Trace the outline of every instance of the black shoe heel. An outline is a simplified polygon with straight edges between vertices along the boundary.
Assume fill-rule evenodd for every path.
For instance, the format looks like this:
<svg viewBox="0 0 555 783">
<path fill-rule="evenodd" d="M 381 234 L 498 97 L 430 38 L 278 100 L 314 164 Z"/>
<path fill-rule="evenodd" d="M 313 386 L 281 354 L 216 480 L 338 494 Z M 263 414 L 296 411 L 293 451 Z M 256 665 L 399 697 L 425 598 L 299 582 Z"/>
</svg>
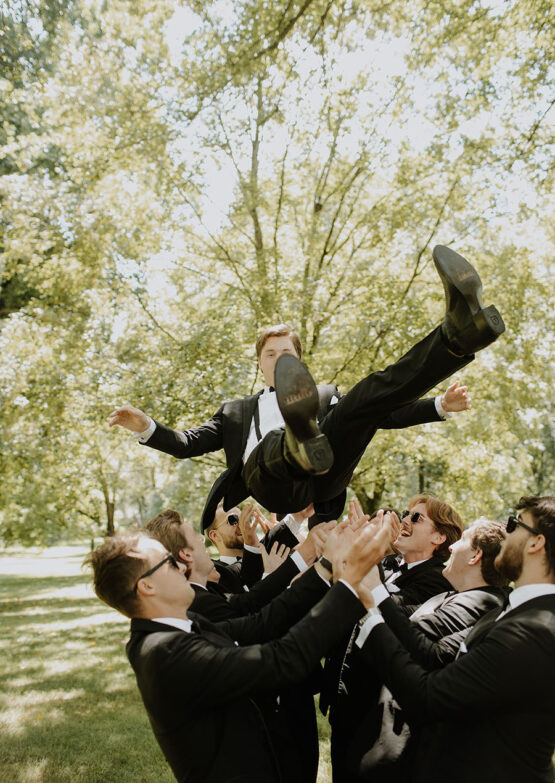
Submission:
<svg viewBox="0 0 555 783">
<path fill-rule="evenodd" d="M 321 434 L 316 437 L 304 442 L 300 444 L 300 449 L 305 452 L 306 457 L 312 466 L 312 473 L 319 474 L 327 473 L 332 466 L 334 461 L 334 455 L 328 440 L 324 434 Z"/>
</svg>

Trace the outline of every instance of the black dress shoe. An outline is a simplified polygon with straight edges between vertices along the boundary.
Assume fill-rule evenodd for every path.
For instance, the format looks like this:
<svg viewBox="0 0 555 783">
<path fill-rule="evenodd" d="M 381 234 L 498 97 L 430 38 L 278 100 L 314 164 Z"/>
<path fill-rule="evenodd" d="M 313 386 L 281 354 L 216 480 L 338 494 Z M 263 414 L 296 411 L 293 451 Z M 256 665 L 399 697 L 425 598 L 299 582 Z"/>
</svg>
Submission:
<svg viewBox="0 0 555 783">
<path fill-rule="evenodd" d="M 327 472 L 333 464 L 333 453 L 326 436 L 320 432 L 317 421 L 319 406 L 318 390 L 307 368 L 295 357 L 289 354 L 283 354 L 278 358 L 275 368 L 275 385 L 277 401 L 286 426 L 284 449 L 285 458 L 295 467 L 300 467 L 303 472 L 320 475 Z"/>
<path fill-rule="evenodd" d="M 482 285 L 479 275 L 469 262 L 449 247 L 438 245 L 433 250 L 433 257 L 436 268 L 442 280 L 446 297 L 446 315 L 441 327 L 442 335 L 449 350 L 460 356 L 472 354 L 493 342 L 506 330 L 502 317 L 493 305 L 484 308 L 482 297 Z"/>
</svg>

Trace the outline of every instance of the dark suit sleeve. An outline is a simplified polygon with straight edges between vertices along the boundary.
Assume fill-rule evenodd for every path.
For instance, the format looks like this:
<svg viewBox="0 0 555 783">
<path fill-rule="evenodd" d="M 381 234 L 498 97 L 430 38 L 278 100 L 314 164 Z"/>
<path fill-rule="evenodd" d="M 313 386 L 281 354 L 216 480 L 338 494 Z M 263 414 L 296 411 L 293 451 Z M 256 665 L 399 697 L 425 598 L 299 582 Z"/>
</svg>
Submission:
<svg viewBox="0 0 555 783">
<path fill-rule="evenodd" d="M 381 624 L 372 630 L 361 651 L 377 669 L 401 706 L 405 708 L 415 720 L 437 720 L 454 719 L 489 712 L 497 712 L 507 709 L 526 712 L 530 709 L 531 694 L 535 694 L 547 703 L 555 698 L 554 679 L 552 675 L 552 662 L 555 651 L 553 629 L 538 624 L 534 630 L 523 624 L 507 620 L 498 622 L 484 640 L 458 659 L 439 671 L 428 672 L 416 663 L 386 624 Z"/>
<path fill-rule="evenodd" d="M 432 422 L 442 421 L 435 407 L 435 397 L 423 400 L 419 400 L 396 409 L 379 421 L 378 427 L 382 429 L 398 429 L 425 423 Z"/>
<path fill-rule="evenodd" d="M 194 457 L 223 448 L 223 405 L 212 417 L 209 421 L 202 425 L 182 431 L 173 430 L 157 422 L 155 431 L 144 445 L 151 447 L 180 459 Z"/>
<path fill-rule="evenodd" d="M 299 574 L 299 570 L 290 557 L 283 564 L 265 578 L 260 580 L 247 592 L 232 595 L 228 597 L 227 601 L 234 611 L 234 616 L 244 615 L 253 612 L 257 612 L 287 588 L 293 578 Z"/>
<path fill-rule="evenodd" d="M 264 642 L 280 637 L 295 623 L 299 621 L 329 590 L 329 586 L 317 573 L 314 568 L 309 568 L 299 579 L 294 582 L 290 589 L 283 591 L 259 612 L 217 624 L 217 629 L 226 634 L 241 645 L 247 645 L 255 643 Z"/>
<path fill-rule="evenodd" d="M 237 617 L 242 614 L 232 607 L 228 601 L 223 597 L 206 591 L 195 592 L 195 597 L 190 607 L 191 611 L 202 615 L 215 623 Z"/>
<path fill-rule="evenodd" d="M 364 608 L 355 595 L 343 584 L 337 583 L 318 604 L 283 637 L 269 643 L 244 647 L 223 647 L 212 644 L 200 634 L 171 633 L 167 642 L 152 654 L 160 656 L 159 660 L 143 660 L 142 667 L 150 667 L 163 672 L 164 687 L 170 688 L 175 699 L 182 702 L 190 713 L 197 709 L 203 711 L 226 701 L 274 690 L 305 680 L 319 663 L 321 656 L 343 636 L 364 614 Z"/>
<path fill-rule="evenodd" d="M 412 621 L 400 610 L 392 599 L 388 599 L 380 604 L 380 610 L 388 625 L 410 654 L 414 660 L 427 670 L 441 668 L 455 659 L 461 643 L 478 618 L 488 609 L 494 608 L 492 603 L 487 607 L 472 601 L 466 596 L 460 595 L 454 597 L 443 606 L 436 609 L 433 613 L 418 620 Z"/>
<path fill-rule="evenodd" d="M 244 548 L 241 560 L 241 567 L 238 575 L 243 585 L 245 585 L 250 588 L 263 578 L 263 562 L 262 555 L 253 553 Z"/>
<path fill-rule="evenodd" d="M 265 534 L 262 540 L 262 543 L 268 552 L 269 552 L 273 544 L 277 541 L 280 545 L 284 545 L 292 549 L 298 545 L 299 541 L 295 535 L 291 531 L 285 522 L 282 520 Z"/>
</svg>

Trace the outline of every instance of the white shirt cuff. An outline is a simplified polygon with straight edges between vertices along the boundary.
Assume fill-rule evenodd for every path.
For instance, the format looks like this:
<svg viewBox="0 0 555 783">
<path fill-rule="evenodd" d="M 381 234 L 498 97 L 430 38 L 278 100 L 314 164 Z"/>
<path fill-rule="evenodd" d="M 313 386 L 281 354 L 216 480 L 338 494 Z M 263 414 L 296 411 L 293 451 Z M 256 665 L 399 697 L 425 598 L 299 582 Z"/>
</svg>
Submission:
<svg viewBox="0 0 555 783">
<path fill-rule="evenodd" d="M 140 443 L 146 443 L 154 432 L 156 428 L 156 423 L 148 416 L 150 423 L 146 430 L 140 433 L 133 433 L 133 437 Z"/>
<path fill-rule="evenodd" d="M 359 597 L 357 592 L 345 579 L 341 578 L 338 581 L 344 584 L 357 598 Z"/>
<path fill-rule="evenodd" d="M 371 592 L 374 602 L 376 607 L 383 603 L 386 599 L 390 597 L 390 593 L 382 583 L 374 588 Z"/>
<path fill-rule="evenodd" d="M 308 566 L 306 562 L 305 562 L 303 558 L 297 550 L 291 552 L 290 557 L 297 567 L 300 573 L 307 570 Z"/>
<path fill-rule="evenodd" d="M 453 416 L 453 412 L 449 412 L 444 409 L 441 403 L 441 396 L 436 396 L 434 401 L 436 410 L 438 414 L 441 418 L 445 420 Z"/>
<path fill-rule="evenodd" d="M 293 535 L 298 538 L 300 530 L 300 524 L 294 519 L 293 515 L 289 514 L 283 519 L 283 521 Z"/>
<path fill-rule="evenodd" d="M 356 639 L 355 644 L 361 649 L 372 630 L 378 625 L 384 623 L 384 620 L 379 611 L 375 609 L 371 609 L 367 618 L 363 624 Z"/>
<path fill-rule="evenodd" d="M 261 548 L 259 547 L 255 547 L 251 545 L 244 544 L 244 550 L 246 550 L 254 554 L 258 554 L 261 555 Z"/>
</svg>

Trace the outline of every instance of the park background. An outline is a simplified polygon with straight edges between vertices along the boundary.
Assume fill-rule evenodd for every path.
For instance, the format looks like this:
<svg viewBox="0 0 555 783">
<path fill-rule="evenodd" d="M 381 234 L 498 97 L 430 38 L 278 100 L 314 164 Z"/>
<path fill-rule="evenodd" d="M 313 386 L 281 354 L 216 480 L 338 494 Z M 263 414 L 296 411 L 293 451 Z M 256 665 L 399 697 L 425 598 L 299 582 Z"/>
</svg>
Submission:
<svg viewBox="0 0 555 783">
<path fill-rule="evenodd" d="M 553 424 L 553 198 L 554 10 L 550 0 L 225 0 L 180 3 L 175 0 L 0 0 L 0 477 L 0 582 L 3 630 L 1 767 L 6 782 L 171 780 L 152 738 L 124 658 L 125 623 L 96 602 L 78 565 L 91 540 L 145 521 L 163 507 L 176 507 L 196 525 L 209 487 L 224 465 L 221 452 L 182 462 L 136 445 L 127 432 L 108 430 L 106 416 L 117 405 L 130 402 L 171 426 L 189 426 L 206 421 L 224 400 L 250 393 L 262 384 L 253 347 L 258 329 L 283 320 L 298 330 L 305 347 L 304 359 L 319 383 L 337 383 L 344 392 L 369 370 L 385 367 L 442 320 L 444 294 L 430 257 L 434 244 L 450 244 L 475 264 L 484 280 L 486 304 L 496 303 L 508 331 L 459 375 L 472 394 L 473 409 L 444 424 L 378 434 L 352 480 L 351 489 L 368 512 L 384 504 L 401 507 L 415 491 L 432 491 L 455 505 L 467 522 L 482 513 L 502 519 L 521 494 L 551 493 L 555 451 Z"/>
</svg>

